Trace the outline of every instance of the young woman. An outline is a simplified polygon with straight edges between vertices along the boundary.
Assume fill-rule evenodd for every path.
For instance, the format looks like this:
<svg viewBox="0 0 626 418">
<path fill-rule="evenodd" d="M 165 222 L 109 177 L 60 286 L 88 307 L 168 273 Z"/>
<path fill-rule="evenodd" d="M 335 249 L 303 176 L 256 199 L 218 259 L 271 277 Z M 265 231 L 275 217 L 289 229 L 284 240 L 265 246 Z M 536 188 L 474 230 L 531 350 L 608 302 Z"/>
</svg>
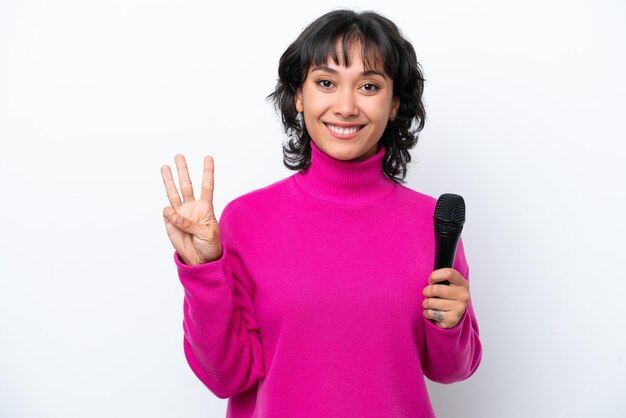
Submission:
<svg viewBox="0 0 626 418">
<path fill-rule="evenodd" d="M 181 201 L 168 165 L 161 170 L 170 204 L 163 212 L 167 232 L 175 249 L 174 258 L 184 290 L 184 353 L 194 373 L 217 397 L 228 398 L 228 416 L 233 418 L 270 417 L 434 417 L 423 376 L 437 382 L 452 383 L 472 376 L 481 361 L 481 343 L 468 287 L 469 270 L 461 241 L 458 247 L 454 267 L 433 271 L 434 255 L 433 215 L 436 199 L 403 186 L 408 161 L 426 116 L 421 100 L 424 80 L 413 48 L 391 21 L 376 13 L 339 10 L 328 13 L 310 24 L 280 58 L 278 83 L 271 97 L 280 113 L 289 140 L 283 150 L 285 165 L 297 172 L 292 176 L 234 199 L 225 207 L 218 223 L 212 205 L 214 181 L 212 157 L 205 157 L 200 200 L 195 200 L 184 156 L 175 157 L 182 197 Z M 449 287 L 435 284 L 448 279 Z"/>
</svg>

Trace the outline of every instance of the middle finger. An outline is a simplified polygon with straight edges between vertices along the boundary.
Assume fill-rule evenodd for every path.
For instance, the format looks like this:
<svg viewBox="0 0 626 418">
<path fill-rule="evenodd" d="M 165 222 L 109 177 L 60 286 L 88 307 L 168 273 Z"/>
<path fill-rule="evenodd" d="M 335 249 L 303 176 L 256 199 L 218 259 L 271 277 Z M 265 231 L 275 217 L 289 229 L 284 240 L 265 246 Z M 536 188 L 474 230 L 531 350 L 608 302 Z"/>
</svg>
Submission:
<svg viewBox="0 0 626 418">
<path fill-rule="evenodd" d="M 186 161 L 183 155 L 179 154 L 175 156 L 175 160 L 179 178 L 180 189 L 182 194 L 184 203 L 195 201 L 192 185 L 189 175 L 187 167 Z"/>
</svg>

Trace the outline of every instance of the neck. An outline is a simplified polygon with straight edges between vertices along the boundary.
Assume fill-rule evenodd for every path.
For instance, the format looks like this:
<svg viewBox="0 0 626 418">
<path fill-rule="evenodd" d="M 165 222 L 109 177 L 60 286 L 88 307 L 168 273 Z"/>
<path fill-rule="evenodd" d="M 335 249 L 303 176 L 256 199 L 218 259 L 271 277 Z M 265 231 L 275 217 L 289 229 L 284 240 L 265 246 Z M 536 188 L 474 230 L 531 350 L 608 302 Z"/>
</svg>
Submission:
<svg viewBox="0 0 626 418">
<path fill-rule="evenodd" d="M 311 141 L 311 164 L 304 170 L 294 176 L 295 180 L 302 190 L 316 198 L 336 203 L 349 204 L 361 204 L 375 200 L 389 193 L 395 187 L 395 183 L 385 175 L 381 165 L 385 152 L 385 147 L 381 144 L 374 155 L 363 161 L 344 161 L 336 159 L 326 154 Z"/>
</svg>

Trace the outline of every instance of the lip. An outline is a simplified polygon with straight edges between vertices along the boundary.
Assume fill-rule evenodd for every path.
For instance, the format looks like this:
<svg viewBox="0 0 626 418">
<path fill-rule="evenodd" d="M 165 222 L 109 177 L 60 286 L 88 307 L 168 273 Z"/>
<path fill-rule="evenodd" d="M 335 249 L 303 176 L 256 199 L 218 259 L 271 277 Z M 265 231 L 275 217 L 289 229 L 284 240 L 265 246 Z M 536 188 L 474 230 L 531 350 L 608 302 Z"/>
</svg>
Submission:
<svg viewBox="0 0 626 418">
<path fill-rule="evenodd" d="M 365 125 L 363 124 L 351 124 L 347 123 L 331 122 L 324 122 L 325 124 L 342 127 L 361 127 Z"/>
<path fill-rule="evenodd" d="M 359 135 L 364 126 L 365 125 L 344 124 L 328 123 L 324 123 L 325 126 L 330 135 L 335 138 L 345 140 L 352 139 Z M 337 133 L 330 129 L 328 125 L 338 126 L 343 127 L 360 127 L 360 129 L 356 132 L 354 134 L 344 135 Z"/>
</svg>

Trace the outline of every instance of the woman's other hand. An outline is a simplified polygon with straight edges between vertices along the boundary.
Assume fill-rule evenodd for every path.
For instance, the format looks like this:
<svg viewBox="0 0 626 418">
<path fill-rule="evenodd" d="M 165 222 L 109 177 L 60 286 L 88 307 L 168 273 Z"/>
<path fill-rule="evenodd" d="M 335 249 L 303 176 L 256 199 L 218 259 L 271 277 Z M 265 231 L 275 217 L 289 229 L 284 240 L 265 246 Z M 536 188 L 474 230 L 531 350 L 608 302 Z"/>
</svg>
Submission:
<svg viewBox="0 0 626 418">
<path fill-rule="evenodd" d="M 167 233 L 175 249 L 186 264 L 191 265 L 196 265 L 219 259 L 223 255 L 218 222 L 214 215 L 213 202 L 214 180 L 214 162 L 211 156 L 205 156 L 200 200 L 195 200 L 185 158 L 179 154 L 174 157 L 183 198 L 182 202 L 172 176 L 171 168 L 167 165 L 161 166 L 161 172 L 170 206 L 164 208 L 163 216 Z"/>
<path fill-rule="evenodd" d="M 430 284 L 424 288 L 423 292 L 424 298 L 422 305 L 424 309 L 424 316 L 432 321 L 441 328 L 451 328 L 455 326 L 462 317 L 470 300 L 469 285 L 468 281 L 460 275 L 458 271 L 452 268 L 442 268 L 432 272 L 428 279 Z M 436 284 L 446 280 L 450 281 L 450 285 Z"/>
</svg>

